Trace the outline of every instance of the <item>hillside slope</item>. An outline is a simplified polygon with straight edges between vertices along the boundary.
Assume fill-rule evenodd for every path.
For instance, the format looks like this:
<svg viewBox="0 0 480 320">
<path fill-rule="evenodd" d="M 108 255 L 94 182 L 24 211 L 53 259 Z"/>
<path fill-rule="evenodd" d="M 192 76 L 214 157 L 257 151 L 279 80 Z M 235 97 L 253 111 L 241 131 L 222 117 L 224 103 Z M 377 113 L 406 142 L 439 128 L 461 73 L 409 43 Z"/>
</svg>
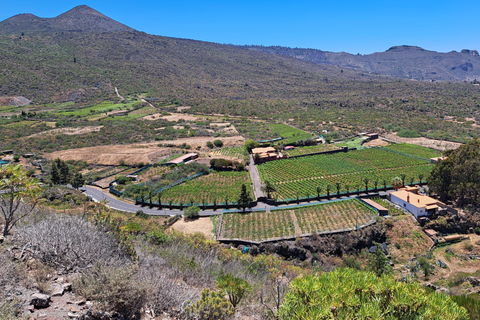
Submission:
<svg viewBox="0 0 480 320">
<path fill-rule="evenodd" d="M 366 55 L 355 55 L 343 52 L 337 53 L 312 49 L 292 48 L 274 46 L 270 47 L 256 46 L 240 46 L 243 48 L 267 53 L 284 55 L 311 62 L 327 65 L 333 65 L 377 74 L 381 74 L 395 77 L 419 80 L 427 80 L 458 81 L 480 79 L 480 56 L 476 50 L 463 50 L 459 52 L 454 51 L 446 53 L 441 53 L 427 50 L 414 46 L 395 46 L 385 51 Z"/>
</svg>

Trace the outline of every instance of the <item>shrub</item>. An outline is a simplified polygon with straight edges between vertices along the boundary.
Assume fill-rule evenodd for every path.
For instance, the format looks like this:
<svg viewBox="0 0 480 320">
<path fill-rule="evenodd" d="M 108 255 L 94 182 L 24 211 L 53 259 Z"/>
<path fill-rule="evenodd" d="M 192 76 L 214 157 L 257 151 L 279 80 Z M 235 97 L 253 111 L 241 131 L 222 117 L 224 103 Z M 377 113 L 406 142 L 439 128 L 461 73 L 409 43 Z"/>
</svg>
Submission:
<svg viewBox="0 0 480 320">
<path fill-rule="evenodd" d="M 218 288 L 219 288 L 227 295 L 229 300 L 233 307 L 235 309 L 242 299 L 247 292 L 251 290 L 251 285 L 246 281 L 235 276 L 231 274 L 226 274 L 217 278 L 216 284 Z"/>
<path fill-rule="evenodd" d="M 202 320 L 223 320 L 230 319 L 234 314 L 234 310 L 231 304 L 224 298 L 224 294 L 220 291 L 215 291 L 208 289 L 204 289 L 201 294 L 201 297 L 199 301 L 187 308 L 187 314 L 189 315 L 189 319 Z"/>
<path fill-rule="evenodd" d="M 127 317 L 139 316 L 140 311 L 147 301 L 147 285 L 136 277 L 136 268 L 126 265 L 118 267 L 116 266 L 105 266 L 97 263 L 93 268 L 88 271 L 74 283 L 74 288 L 76 293 L 81 295 L 87 299 L 93 300 L 100 305 L 103 310 L 117 312 L 121 315 Z"/>
<path fill-rule="evenodd" d="M 379 279 L 376 275 L 370 272 L 364 272 L 351 269 L 337 269 L 332 272 L 327 272 L 318 276 L 312 275 L 295 279 L 292 283 L 279 312 L 279 319 L 283 320 L 338 319 L 423 319 L 466 320 L 468 317 L 465 309 L 461 308 L 447 296 L 436 292 L 428 294 L 420 287 L 419 283 L 402 283 L 389 276 L 385 276 Z"/>
<path fill-rule="evenodd" d="M 185 219 L 190 220 L 198 219 L 199 215 L 200 208 L 196 206 L 189 206 L 191 207 L 187 207 L 184 211 L 184 215 Z"/>
<path fill-rule="evenodd" d="M 394 222 L 392 220 L 388 219 L 387 218 L 384 222 L 385 227 L 389 230 L 392 230 L 394 226 Z"/>
<path fill-rule="evenodd" d="M 212 142 L 208 141 L 206 144 L 207 147 L 211 149 L 213 149 L 214 148 L 214 144 Z"/>
<path fill-rule="evenodd" d="M 219 148 L 223 146 L 223 142 L 221 140 L 217 139 L 218 140 L 214 140 L 213 143 L 216 147 L 220 147 Z"/>
<path fill-rule="evenodd" d="M 57 216 L 53 215 L 35 224 L 29 225 L 19 230 L 20 240 L 31 249 L 35 256 L 45 263 L 53 267 L 61 267 L 67 270 L 78 268 L 83 269 L 91 267 L 96 263 L 100 261 L 106 264 L 120 264 L 126 261 L 126 255 L 113 236 L 103 232 L 86 220 L 75 216 Z"/>
<path fill-rule="evenodd" d="M 21 302 L 16 299 L 11 300 L 9 299 L 14 291 L 17 291 L 19 286 L 19 278 L 14 263 L 9 260 L 4 254 L 0 252 L 0 319 L 11 320 L 17 319 L 19 318 Z"/>
<path fill-rule="evenodd" d="M 145 213 L 141 210 L 138 210 L 135 214 L 136 216 L 146 220 L 148 220 L 150 217 L 151 216 Z"/>
</svg>

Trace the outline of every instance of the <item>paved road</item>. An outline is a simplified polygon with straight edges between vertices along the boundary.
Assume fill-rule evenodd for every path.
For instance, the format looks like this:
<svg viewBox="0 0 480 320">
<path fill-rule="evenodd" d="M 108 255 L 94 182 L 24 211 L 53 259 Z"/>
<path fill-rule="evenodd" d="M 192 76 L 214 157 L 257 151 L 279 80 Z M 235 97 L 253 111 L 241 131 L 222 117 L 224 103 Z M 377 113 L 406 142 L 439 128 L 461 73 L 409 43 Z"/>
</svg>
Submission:
<svg viewBox="0 0 480 320">
<path fill-rule="evenodd" d="M 106 199 L 110 208 L 122 211 L 131 212 L 136 212 L 141 209 L 143 212 L 150 215 L 171 216 L 178 215 L 178 214 L 182 215 L 184 211 L 178 210 L 174 210 L 155 208 L 156 207 L 150 208 L 147 204 L 146 206 L 136 205 L 119 200 L 106 192 L 97 189 L 89 186 L 84 186 L 81 190 L 85 192 L 85 194 L 91 197 L 94 201 L 98 202 Z M 211 210 L 203 210 L 198 214 L 201 216 L 206 216 L 219 215 L 223 211 L 219 210 L 215 211 Z"/>
<path fill-rule="evenodd" d="M 253 155 L 251 153 L 250 155 L 250 161 L 249 170 L 250 174 L 253 184 L 254 191 L 256 199 L 260 198 L 261 197 L 265 197 L 265 196 L 262 190 L 262 185 L 261 181 L 257 167 L 254 163 Z"/>
</svg>

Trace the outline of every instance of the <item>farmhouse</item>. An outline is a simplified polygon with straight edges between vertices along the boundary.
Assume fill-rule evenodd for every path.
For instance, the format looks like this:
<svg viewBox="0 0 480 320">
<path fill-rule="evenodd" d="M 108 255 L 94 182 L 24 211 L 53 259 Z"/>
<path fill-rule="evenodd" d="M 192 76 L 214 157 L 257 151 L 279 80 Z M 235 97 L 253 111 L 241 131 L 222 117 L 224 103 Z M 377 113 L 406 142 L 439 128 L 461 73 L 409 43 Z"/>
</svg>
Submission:
<svg viewBox="0 0 480 320">
<path fill-rule="evenodd" d="M 275 148 L 271 147 L 267 147 L 263 148 L 256 148 L 252 149 L 252 153 L 256 160 L 254 161 L 257 163 L 261 163 L 269 161 L 276 160 L 277 158 L 277 154 Z M 258 160 L 257 158 L 256 154 L 258 154 Z"/>
<path fill-rule="evenodd" d="M 190 161 L 198 158 L 198 154 L 196 153 L 188 153 L 184 155 L 168 162 L 167 165 L 172 165 L 172 164 L 176 165 Z"/>
<path fill-rule="evenodd" d="M 404 188 L 390 194 L 390 201 L 397 204 L 406 209 L 411 213 L 417 218 L 427 216 L 432 214 L 436 212 L 440 208 L 444 208 L 445 204 L 437 200 L 422 194 L 418 194 L 418 188 L 411 188 Z"/>
</svg>

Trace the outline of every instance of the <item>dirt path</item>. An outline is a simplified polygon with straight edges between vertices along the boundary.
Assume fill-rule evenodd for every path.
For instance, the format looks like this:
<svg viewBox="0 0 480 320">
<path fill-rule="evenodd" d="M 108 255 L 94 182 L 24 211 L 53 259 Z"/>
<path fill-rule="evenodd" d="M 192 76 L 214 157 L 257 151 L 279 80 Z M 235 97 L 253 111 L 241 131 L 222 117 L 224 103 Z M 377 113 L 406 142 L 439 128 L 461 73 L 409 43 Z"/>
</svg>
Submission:
<svg viewBox="0 0 480 320">
<path fill-rule="evenodd" d="M 451 149 L 455 149 L 462 144 L 460 143 L 446 141 L 430 139 L 424 137 L 414 138 L 405 138 L 399 137 L 395 133 L 387 134 L 382 137 L 392 141 L 399 143 L 404 143 L 402 142 L 413 144 L 438 150 L 443 151 Z"/>
<path fill-rule="evenodd" d="M 120 101 L 125 101 L 126 99 L 122 96 L 120 95 L 118 90 L 116 86 L 115 88 L 115 92 L 117 96 L 122 100 Z"/>
<path fill-rule="evenodd" d="M 299 228 L 297 217 L 295 216 L 295 212 L 292 210 L 289 211 L 290 215 L 290 216 L 294 225 L 295 231 L 295 236 L 300 236 L 302 233 L 300 226 Z"/>
</svg>

